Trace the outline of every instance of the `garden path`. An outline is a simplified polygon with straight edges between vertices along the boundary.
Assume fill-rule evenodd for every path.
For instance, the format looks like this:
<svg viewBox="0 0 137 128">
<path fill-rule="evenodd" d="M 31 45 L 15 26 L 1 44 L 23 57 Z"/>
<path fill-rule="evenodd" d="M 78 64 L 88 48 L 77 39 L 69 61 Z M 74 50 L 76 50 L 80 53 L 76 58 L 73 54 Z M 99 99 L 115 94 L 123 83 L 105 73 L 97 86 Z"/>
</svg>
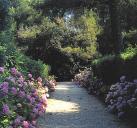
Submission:
<svg viewBox="0 0 137 128">
<path fill-rule="evenodd" d="M 84 88 L 81 88 L 75 85 L 74 83 L 70 82 L 62 82 L 58 84 L 58 85 L 55 92 L 51 94 L 51 99 L 49 99 L 49 103 L 46 114 L 38 120 L 39 128 L 130 128 L 128 125 L 122 122 L 115 116 L 107 112 L 105 108 L 105 105 L 100 102 L 97 98 L 93 96 L 88 94 Z"/>
</svg>

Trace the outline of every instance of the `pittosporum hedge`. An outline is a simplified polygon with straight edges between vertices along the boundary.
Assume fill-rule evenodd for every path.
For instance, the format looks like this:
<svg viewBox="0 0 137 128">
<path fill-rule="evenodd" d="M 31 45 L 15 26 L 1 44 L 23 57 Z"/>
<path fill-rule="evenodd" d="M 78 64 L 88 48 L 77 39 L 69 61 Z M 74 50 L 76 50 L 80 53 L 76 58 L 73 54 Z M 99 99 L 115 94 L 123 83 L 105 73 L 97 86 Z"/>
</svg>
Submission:
<svg viewBox="0 0 137 128">
<path fill-rule="evenodd" d="M 128 80 L 131 80 L 136 78 L 137 74 L 137 48 L 133 48 L 129 47 L 127 50 L 119 55 L 108 55 L 101 58 L 97 59 L 92 62 L 92 67 L 94 75 L 98 78 L 102 79 L 103 83 L 107 84 L 105 85 L 110 85 L 115 83 L 115 82 L 119 80 L 120 77 L 124 75 L 127 76 Z"/>
</svg>

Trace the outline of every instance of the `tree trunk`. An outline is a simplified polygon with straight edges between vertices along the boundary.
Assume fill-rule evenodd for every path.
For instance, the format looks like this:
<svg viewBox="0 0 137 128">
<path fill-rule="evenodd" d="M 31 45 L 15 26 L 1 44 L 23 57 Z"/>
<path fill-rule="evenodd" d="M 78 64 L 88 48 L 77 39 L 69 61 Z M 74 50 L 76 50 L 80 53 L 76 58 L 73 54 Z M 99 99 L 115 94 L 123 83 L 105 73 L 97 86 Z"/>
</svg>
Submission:
<svg viewBox="0 0 137 128">
<path fill-rule="evenodd" d="M 122 46 L 123 48 L 122 43 L 122 38 L 120 24 L 120 18 L 119 13 L 120 15 L 119 8 L 119 0 L 109 0 L 109 9 L 110 13 L 111 27 L 112 40 L 113 46 L 113 51 L 115 54 L 119 54 L 122 49 L 123 49 Z"/>
<path fill-rule="evenodd" d="M 6 23 L 6 19 L 8 12 L 8 7 L 9 3 L 8 0 L 0 0 L 0 31 L 4 30 Z"/>
</svg>

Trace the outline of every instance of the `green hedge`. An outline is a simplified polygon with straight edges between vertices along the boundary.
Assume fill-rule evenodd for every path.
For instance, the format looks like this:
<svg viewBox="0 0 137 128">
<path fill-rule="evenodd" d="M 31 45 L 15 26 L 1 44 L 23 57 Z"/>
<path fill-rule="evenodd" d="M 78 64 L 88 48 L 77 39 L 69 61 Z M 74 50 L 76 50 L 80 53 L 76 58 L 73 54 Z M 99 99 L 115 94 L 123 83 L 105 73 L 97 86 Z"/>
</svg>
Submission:
<svg viewBox="0 0 137 128">
<path fill-rule="evenodd" d="M 129 48 L 124 51 L 124 52 L 119 55 L 108 55 L 101 58 L 97 59 L 92 62 L 92 66 L 93 70 L 95 76 L 102 79 L 104 83 L 109 85 L 114 83 L 118 81 L 119 81 L 120 76 L 125 75 L 131 80 L 135 78 L 137 78 L 137 48 L 133 48 L 129 47 Z"/>
<path fill-rule="evenodd" d="M 26 58 L 23 64 L 20 65 L 20 66 L 23 70 L 24 71 L 32 73 L 34 76 L 35 77 L 39 77 L 40 76 L 44 78 L 48 76 L 49 70 L 49 66 L 43 63 L 42 61 L 38 60 L 38 61 L 30 59 L 31 58 Z"/>
<path fill-rule="evenodd" d="M 15 65 L 23 74 L 27 75 L 28 73 L 28 72 L 34 75 L 35 78 L 41 76 L 43 78 L 47 77 L 49 72 L 49 66 L 45 64 L 41 61 L 39 60 L 37 61 L 30 58 L 20 53 L 18 54 L 20 54 L 19 58 L 16 58 L 16 63 Z"/>
<path fill-rule="evenodd" d="M 41 61 L 39 60 L 37 61 L 30 58 L 25 55 L 21 52 L 14 47 L 16 46 L 12 46 L 11 44 L 11 46 L 6 48 L 6 52 L 2 55 L 6 56 L 3 58 L 5 58 L 5 62 L 4 60 L 5 64 L 4 65 L 8 68 L 10 68 L 15 67 L 25 75 L 29 74 L 27 73 L 29 72 L 33 74 L 35 76 L 33 77 L 38 77 L 40 76 L 44 78 L 48 76 L 49 70 L 49 66 L 45 64 Z"/>
</svg>

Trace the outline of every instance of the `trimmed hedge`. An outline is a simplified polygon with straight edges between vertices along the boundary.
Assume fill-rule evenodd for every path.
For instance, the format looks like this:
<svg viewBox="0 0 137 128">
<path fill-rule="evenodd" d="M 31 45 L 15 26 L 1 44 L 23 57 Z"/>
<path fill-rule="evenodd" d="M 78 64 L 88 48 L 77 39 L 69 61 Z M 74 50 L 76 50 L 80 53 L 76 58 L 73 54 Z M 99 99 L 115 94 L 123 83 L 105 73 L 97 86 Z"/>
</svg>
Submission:
<svg viewBox="0 0 137 128">
<path fill-rule="evenodd" d="M 110 85 L 114 83 L 119 80 L 120 77 L 124 75 L 127 76 L 128 80 L 131 80 L 136 78 L 137 76 L 137 48 L 129 48 L 124 52 L 119 55 L 108 55 L 101 58 L 97 59 L 92 62 L 92 66 L 95 77 L 96 76 L 101 79 L 102 79 L 103 83 Z"/>
</svg>

